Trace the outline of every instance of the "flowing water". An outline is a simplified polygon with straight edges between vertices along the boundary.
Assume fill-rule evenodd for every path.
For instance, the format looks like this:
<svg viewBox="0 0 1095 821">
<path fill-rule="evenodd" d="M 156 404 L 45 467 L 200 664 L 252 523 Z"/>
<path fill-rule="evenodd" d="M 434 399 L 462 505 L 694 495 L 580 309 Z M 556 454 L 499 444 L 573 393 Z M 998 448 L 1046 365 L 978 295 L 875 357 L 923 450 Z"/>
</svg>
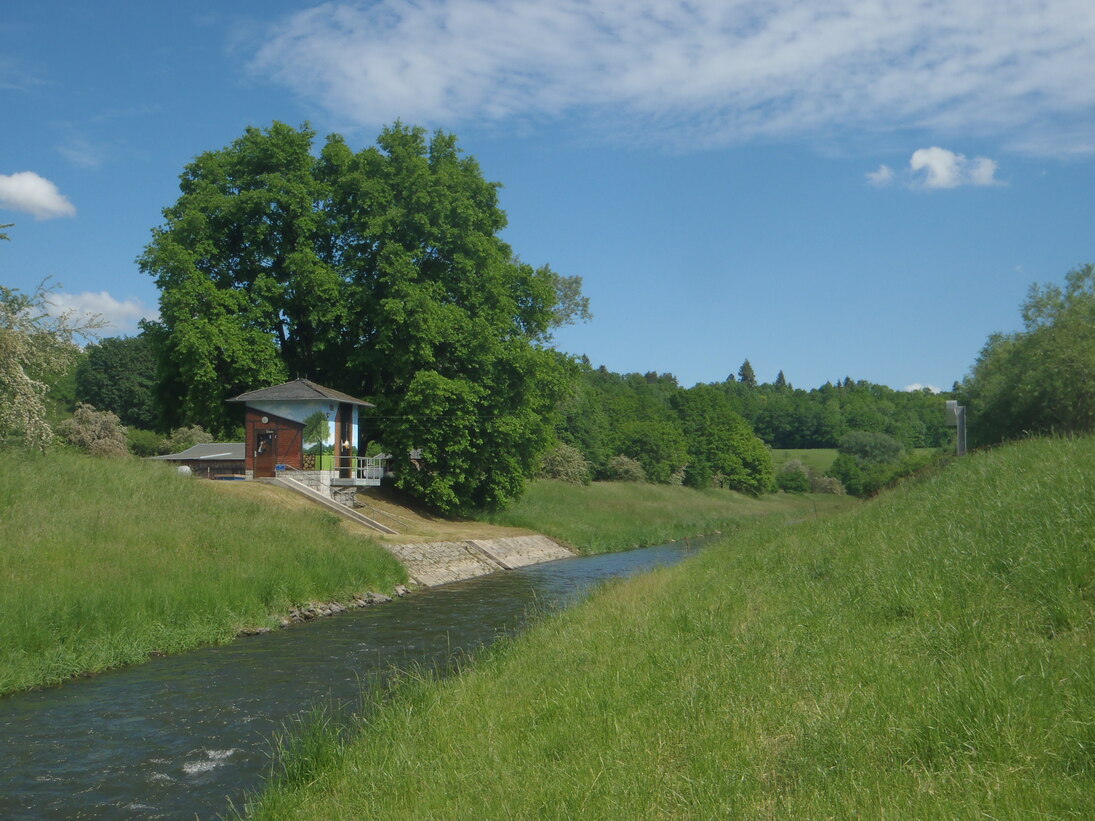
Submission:
<svg viewBox="0 0 1095 821">
<path fill-rule="evenodd" d="M 562 560 L 417 592 L 388 604 L 348 612 L 282 630 L 147 663 L 54 688 L 0 699 L 0 819 L 217 818 L 260 787 L 270 767 L 271 737 L 317 704 L 358 705 L 362 686 L 381 687 L 393 671 L 418 666 L 443 669 L 453 658 L 520 628 L 533 613 L 570 604 L 600 581 L 676 562 L 694 550 L 694 545 L 676 544 L 612 554 Z"/>
</svg>

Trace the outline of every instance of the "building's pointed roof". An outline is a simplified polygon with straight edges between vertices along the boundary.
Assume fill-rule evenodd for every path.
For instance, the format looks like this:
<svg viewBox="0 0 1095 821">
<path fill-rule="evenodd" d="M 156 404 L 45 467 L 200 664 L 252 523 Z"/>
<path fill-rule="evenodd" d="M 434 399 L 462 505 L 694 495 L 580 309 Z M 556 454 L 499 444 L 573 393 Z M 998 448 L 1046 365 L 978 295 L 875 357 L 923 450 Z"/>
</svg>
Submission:
<svg viewBox="0 0 1095 821">
<path fill-rule="evenodd" d="M 293 381 L 244 393 L 226 401 L 233 402 L 278 401 L 308 401 L 327 400 L 354 404 L 364 407 L 375 407 L 372 403 L 353 397 L 341 392 L 317 384 L 302 378 Z"/>
</svg>

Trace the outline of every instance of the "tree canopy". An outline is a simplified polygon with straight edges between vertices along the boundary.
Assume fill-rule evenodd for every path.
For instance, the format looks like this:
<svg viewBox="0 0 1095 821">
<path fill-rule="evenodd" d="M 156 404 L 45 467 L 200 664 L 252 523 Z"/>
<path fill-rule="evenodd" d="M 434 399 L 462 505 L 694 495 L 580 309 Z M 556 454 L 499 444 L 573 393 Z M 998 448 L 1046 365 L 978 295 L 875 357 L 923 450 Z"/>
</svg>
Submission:
<svg viewBox="0 0 1095 821">
<path fill-rule="evenodd" d="M 315 155 L 313 130 L 275 123 L 267 130 L 250 128 L 229 147 L 199 155 L 181 174 L 181 197 L 168 209 L 139 263 L 161 288 L 161 320 L 149 330 L 159 349 L 160 387 L 168 424 L 199 423 L 222 435 L 239 425 L 238 410 L 225 404 L 227 397 L 299 375 L 376 403 L 369 430 L 392 454 L 402 487 L 444 511 L 503 505 L 518 494 L 551 440 L 551 414 L 570 384 L 571 363 L 546 346 L 553 328 L 589 314 L 580 279 L 522 263 L 498 235 L 507 222 L 497 202 L 497 185 L 484 179 L 476 160 L 461 153 L 454 136 L 396 124 L 381 133 L 375 145 L 354 153 L 339 135 L 330 135 Z M 412 449 L 422 450 L 422 470 L 415 468 L 408 456 Z"/>
<path fill-rule="evenodd" d="M 1067 273 L 1064 289 L 1056 284 L 1032 285 L 1021 310 L 1026 330 L 1012 334 L 992 334 L 960 391 L 967 408 L 970 441 L 974 444 L 988 444 L 1032 433 L 1068 433 L 1095 430 L 1095 266 L 1088 264 Z"/>
<path fill-rule="evenodd" d="M 117 415 L 123 425 L 149 430 L 156 428 L 158 422 L 155 405 L 156 373 L 155 353 L 149 338 L 144 334 L 134 337 L 112 337 L 87 346 L 86 355 L 75 368 L 75 397 L 77 401 L 91 405 L 101 411 L 109 411 Z"/>
<path fill-rule="evenodd" d="M 580 451 L 597 479 L 642 479 L 662 483 L 682 483 L 699 488 L 719 486 L 757 495 L 773 488 L 772 462 L 768 450 L 734 406 L 725 390 L 705 384 L 682 390 L 673 374 L 615 374 L 604 368 L 592 369 L 585 361 L 575 393 L 564 403 L 558 423 L 558 437 Z"/>
</svg>

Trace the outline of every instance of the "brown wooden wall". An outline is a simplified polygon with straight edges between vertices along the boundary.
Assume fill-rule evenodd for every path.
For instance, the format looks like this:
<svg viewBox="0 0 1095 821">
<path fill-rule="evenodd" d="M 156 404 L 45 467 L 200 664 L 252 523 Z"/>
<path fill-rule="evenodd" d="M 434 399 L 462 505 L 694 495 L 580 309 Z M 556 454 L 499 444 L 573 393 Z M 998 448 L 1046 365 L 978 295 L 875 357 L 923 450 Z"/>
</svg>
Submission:
<svg viewBox="0 0 1095 821">
<path fill-rule="evenodd" d="M 246 436 L 245 441 L 245 470 L 255 471 L 255 454 L 258 431 L 274 431 L 276 435 L 276 463 L 283 464 L 299 469 L 303 469 L 303 448 L 302 437 L 304 424 L 296 422 L 248 407 L 245 419 Z M 263 417 L 267 418 L 268 422 L 262 422 Z"/>
</svg>

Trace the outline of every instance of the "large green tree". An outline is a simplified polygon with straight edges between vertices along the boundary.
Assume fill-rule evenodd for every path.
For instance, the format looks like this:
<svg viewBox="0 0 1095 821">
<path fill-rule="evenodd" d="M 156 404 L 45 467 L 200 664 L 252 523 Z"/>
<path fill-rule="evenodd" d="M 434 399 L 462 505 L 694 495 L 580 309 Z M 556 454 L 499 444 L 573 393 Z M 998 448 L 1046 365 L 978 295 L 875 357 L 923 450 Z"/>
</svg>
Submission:
<svg viewBox="0 0 1095 821">
<path fill-rule="evenodd" d="M 75 368 L 75 397 L 77 401 L 91 405 L 100 411 L 110 411 L 117 415 L 123 425 L 149 430 L 156 428 L 158 422 L 155 405 L 156 369 L 155 353 L 150 339 L 144 335 L 133 337 L 119 337 L 107 338 L 86 347 L 86 355 Z"/>
<path fill-rule="evenodd" d="M 688 485 L 703 488 L 713 484 L 756 495 L 774 490 L 774 475 L 770 451 L 734 409 L 726 393 L 713 385 L 698 385 L 674 395 L 672 404 L 678 415 L 687 442 L 688 464 L 685 480 Z"/>
<path fill-rule="evenodd" d="M 454 136 L 396 124 L 381 133 L 376 145 L 354 153 L 339 135 L 330 135 L 318 153 L 313 152 L 314 131 L 276 123 L 266 131 L 252 128 L 227 148 L 202 154 L 183 171 L 180 199 L 167 210 L 140 262 L 161 288 L 161 321 L 152 333 L 159 342 L 161 401 L 177 412 L 173 423 L 200 423 L 221 434 L 239 422 L 224 400 L 234 394 L 298 375 L 371 400 L 378 406 L 369 423 L 377 438 L 393 455 L 401 486 L 445 512 L 501 506 L 517 495 L 551 440 L 551 415 L 572 381 L 573 364 L 546 346 L 553 327 L 589 315 L 579 280 L 520 262 L 498 235 L 507 222 L 497 202 L 497 184 L 485 180 L 476 161 L 461 152 Z M 422 451 L 422 460 L 409 460 L 411 449 Z"/>
<path fill-rule="evenodd" d="M 1095 266 L 1088 264 L 1067 273 L 1065 287 L 1054 284 L 1032 285 L 1022 309 L 1025 330 L 1014 334 L 995 334 L 990 337 L 960 391 L 967 407 L 970 443 L 978 444 L 992 443 L 1033 433 L 1090 431 L 1095 429 Z"/>
</svg>

